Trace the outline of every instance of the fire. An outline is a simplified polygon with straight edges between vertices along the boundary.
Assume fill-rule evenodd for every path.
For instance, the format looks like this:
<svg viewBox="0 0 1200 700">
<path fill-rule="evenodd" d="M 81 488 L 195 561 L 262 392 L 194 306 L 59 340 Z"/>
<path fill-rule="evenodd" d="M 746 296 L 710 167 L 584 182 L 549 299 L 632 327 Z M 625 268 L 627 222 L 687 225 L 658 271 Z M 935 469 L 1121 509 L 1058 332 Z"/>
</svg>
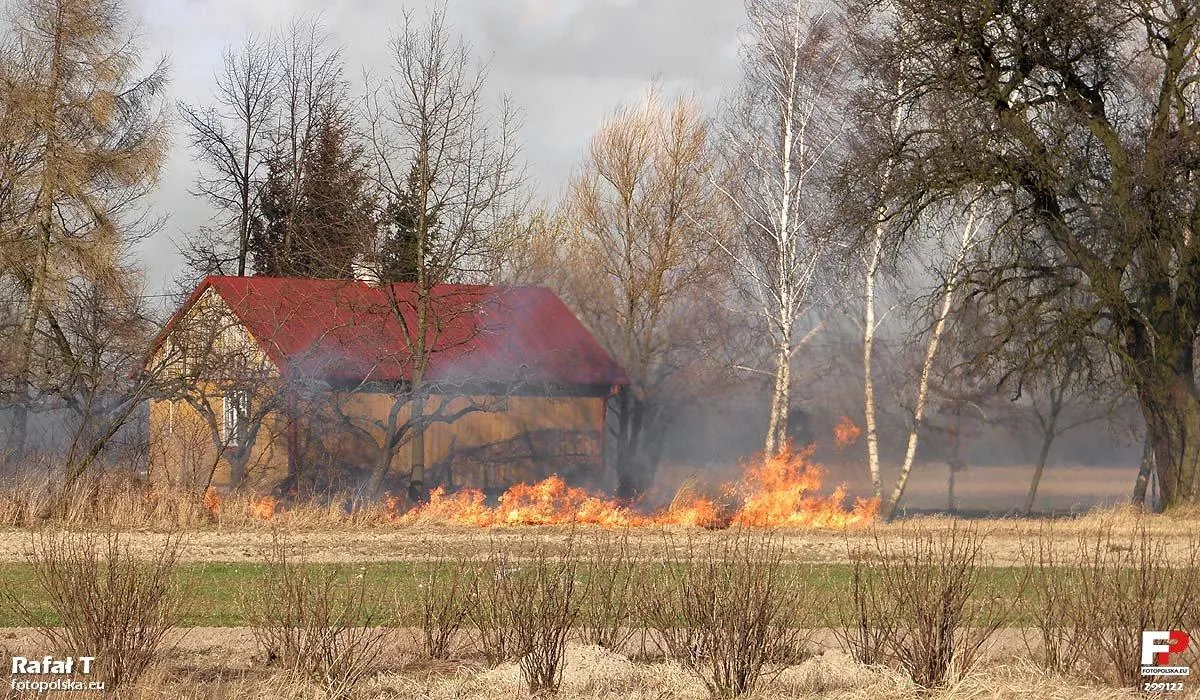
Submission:
<svg viewBox="0 0 1200 700">
<path fill-rule="evenodd" d="M 207 509 L 213 516 L 217 515 L 221 500 L 217 491 L 210 486 L 206 490 L 203 496 L 202 502 L 205 509 Z"/>
<path fill-rule="evenodd" d="M 247 505 L 247 509 L 250 515 L 256 519 L 269 521 L 273 519 L 277 511 L 278 501 L 276 498 L 269 496 L 261 496 L 250 499 Z"/>
<path fill-rule="evenodd" d="M 834 428 L 834 433 L 835 443 L 838 448 L 842 449 L 851 445 L 860 437 L 862 432 L 860 428 L 848 417 L 843 416 L 840 422 Z"/>
<path fill-rule="evenodd" d="M 586 524 L 613 527 L 656 525 L 715 527 L 731 524 L 755 527 L 799 527 L 846 528 L 865 524 L 875 518 L 878 502 L 859 498 L 851 509 L 845 506 L 846 491 L 840 486 L 827 496 L 819 495 L 826 471 L 811 461 L 812 447 L 797 451 L 789 446 L 775 456 L 761 456 L 747 467 L 742 481 L 726 486 L 725 491 L 741 505 L 728 509 L 689 488 L 683 490 L 666 510 L 644 516 L 617 502 L 566 484 L 562 478 L 555 475 L 535 484 L 517 484 L 503 494 L 495 507 L 488 506 L 483 492 L 468 489 L 450 495 L 441 487 L 431 493 L 429 502 L 409 511 L 397 519 L 402 523 L 429 522 L 483 527 L 510 525 Z"/>
<path fill-rule="evenodd" d="M 744 493 L 743 505 L 733 520 L 735 524 L 758 527 L 788 526 L 797 527 L 846 527 L 865 523 L 874 517 L 877 503 L 860 499 L 848 513 L 843 506 L 846 498 L 844 486 L 838 486 L 828 498 L 817 495 L 826 474 L 825 469 L 810 461 L 812 446 L 796 452 L 789 444 L 778 454 L 750 467 L 743 481 Z"/>
</svg>

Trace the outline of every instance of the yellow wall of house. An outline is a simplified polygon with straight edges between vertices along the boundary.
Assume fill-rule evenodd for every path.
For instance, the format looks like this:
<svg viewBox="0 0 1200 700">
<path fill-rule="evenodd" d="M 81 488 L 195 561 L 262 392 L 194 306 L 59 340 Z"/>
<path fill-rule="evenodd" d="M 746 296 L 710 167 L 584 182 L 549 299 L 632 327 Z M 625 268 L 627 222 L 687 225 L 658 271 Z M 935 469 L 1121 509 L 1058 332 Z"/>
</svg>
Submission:
<svg viewBox="0 0 1200 700">
<path fill-rule="evenodd" d="M 230 486 L 231 466 L 227 447 L 219 451 L 213 435 L 213 427 L 202 412 L 185 401 L 151 400 L 149 416 L 150 438 L 150 478 L 155 483 L 191 491 L 201 491 L 207 484 L 219 489 L 226 489 Z M 252 489 L 267 487 L 285 478 L 288 470 L 284 424 L 275 414 L 268 414 L 255 437 L 246 466 L 246 485 Z M 220 428 L 223 408 L 221 394 L 205 394 Z"/>
<path fill-rule="evenodd" d="M 603 426 L 605 399 L 593 397 L 551 397 L 517 396 L 503 398 L 476 396 L 451 398 L 433 397 L 427 401 L 426 414 L 451 415 L 471 405 L 485 409 L 467 413 L 452 423 L 437 422 L 428 426 L 424 434 L 424 461 L 428 468 L 443 461 L 451 452 L 502 442 L 539 430 L 552 430 L 590 432 L 597 434 L 597 447 Z M 381 420 L 386 419 L 394 400 L 390 395 L 375 393 L 356 393 L 343 397 L 343 412 L 349 416 L 366 416 Z M 515 465 L 498 465 L 491 473 L 484 475 L 459 472 L 455 483 L 475 486 L 526 481 L 532 478 Z M 393 458 L 391 467 L 394 472 L 408 472 L 411 467 L 411 445 L 403 445 Z M 409 407 L 402 407 L 397 418 L 397 425 L 409 420 Z M 382 431 L 374 430 L 375 438 L 380 441 Z"/>
<path fill-rule="evenodd" d="M 487 409 L 464 415 L 451 424 L 434 423 L 425 430 L 425 464 L 430 467 L 442 462 L 451 452 L 508 441 L 536 430 L 575 431 L 594 434 L 597 452 L 603 426 L 605 399 L 592 397 L 538 397 L 518 396 L 504 398 L 480 397 L 430 398 L 425 412 L 450 414 L 472 405 Z M 199 411 L 183 401 L 152 401 L 150 407 L 151 477 L 168 485 L 191 489 L 203 488 L 211 473 L 214 488 L 228 488 L 231 468 L 224 455 L 217 455 L 210 424 Z M 248 486 L 254 489 L 269 488 L 288 476 L 286 421 L 277 412 L 268 415 L 256 438 L 247 467 Z M 341 396 L 341 411 L 361 426 L 369 428 L 380 441 L 381 431 L 369 427 L 370 419 L 385 420 L 393 404 L 393 396 L 376 393 L 354 393 Z M 485 475 L 456 470 L 455 484 L 478 486 L 514 483 L 532 478 L 520 464 L 498 464 Z M 338 430 L 321 430 L 321 420 L 329 427 L 339 423 L 331 414 L 315 423 L 319 438 L 331 453 L 337 453 Z M 411 466 L 411 445 L 399 448 L 390 465 L 394 473 L 407 473 Z M 219 424 L 221 417 L 221 394 L 213 388 L 208 398 Z M 312 424 L 319 411 L 314 408 L 300 413 Z M 401 424 L 408 419 L 408 407 L 402 408 L 397 419 Z"/>
</svg>

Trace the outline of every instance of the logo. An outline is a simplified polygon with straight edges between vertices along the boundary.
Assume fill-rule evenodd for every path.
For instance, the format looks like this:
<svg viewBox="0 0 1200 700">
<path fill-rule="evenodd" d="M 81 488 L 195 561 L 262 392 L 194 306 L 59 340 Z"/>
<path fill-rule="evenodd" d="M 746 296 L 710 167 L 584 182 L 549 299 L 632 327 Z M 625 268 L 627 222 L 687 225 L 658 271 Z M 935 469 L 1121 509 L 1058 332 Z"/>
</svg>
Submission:
<svg viewBox="0 0 1200 700">
<path fill-rule="evenodd" d="M 83 679 L 75 678 L 76 674 L 88 677 L 94 669 L 95 656 L 63 657 L 47 656 L 38 657 L 12 656 L 10 662 L 10 689 L 23 692 L 28 691 L 40 694 L 52 691 L 103 691 L 105 682 L 99 680 Z"/>
<path fill-rule="evenodd" d="M 1143 631 L 1141 643 L 1141 676 L 1187 676 L 1190 672 L 1189 666 L 1170 666 L 1171 658 L 1185 652 L 1188 648 L 1190 641 L 1188 633 L 1181 630 L 1171 630 L 1167 631 Z"/>
</svg>

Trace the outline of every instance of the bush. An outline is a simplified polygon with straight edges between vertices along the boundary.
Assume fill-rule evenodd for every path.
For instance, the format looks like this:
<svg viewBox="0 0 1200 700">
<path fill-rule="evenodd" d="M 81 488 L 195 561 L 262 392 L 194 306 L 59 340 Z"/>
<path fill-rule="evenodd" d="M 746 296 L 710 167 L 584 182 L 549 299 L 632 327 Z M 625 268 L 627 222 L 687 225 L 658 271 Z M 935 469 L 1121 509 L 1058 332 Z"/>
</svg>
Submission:
<svg viewBox="0 0 1200 700">
<path fill-rule="evenodd" d="M 508 577 L 516 568 L 507 553 L 493 544 L 489 551 L 488 558 L 469 582 L 467 618 L 475 632 L 475 640 L 477 648 L 487 664 L 493 667 L 515 658 L 515 646 L 509 613 L 511 594 Z"/>
<path fill-rule="evenodd" d="M 532 694 L 557 691 L 561 681 L 567 638 L 578 621 L 584 592 L 578 581 L 578 562 L 571 547 L 563 556 L 552 557 L 544 547 L 538 547 L 530 560 L 508 575 L 506 587 L 510 594 L 508 608 L 522 676 Z"/>
<path fill-rule="evenodd" d="M 986 644 L 1011 617 L 1012 603 L 984 585 L 983 535 L 975 526 L 954 522 L 948 529 L 916 533 L 911 539 L 890 539 L 875 530 L 872 550 L 853 554 L 850 601 L 840 606 L 841 641 L 852 656 L 868 663 L 883 663 L 896 667 L 922 688 L 942 687 L 956 675 L 965 675 L 977 662 Z M 1014 581 L 1018 594 L 1023 591 L 1024 581 Z"/>
<path fill-rule="evenodd" d="M 1140 666 L 1141 634 L 1144 630 L 1194 629 L 1200 625 L 1200 610 L 1195 602 L 1200 593 L 1200 538 L 1193 534 L 1186 549 L 1173 557 L 1163 541 L 1152 536 L 1141 519 L 1128 534 L 1117 534 L 1110 525 L 1080 537 L 1073 557 L 1057 557 L 1045 553 L 1052 545 L 1049 535 L 1044 532 L 1035 548 L 1027 548 L 1026 560 L 1033 582 L 1033 613 L 1045 619 L 1039 627 L 1046 648 L 1043 656 L 1047 664 L 1078 670 L 1115 685 L 1136 688 L 1142 681 Z M 1081 658 L 1078 648 L 1091 651 Z M 1064 564 L 1071 573 L 1063 575 Z"/>
<path fill-rule="evenodd" d="M 352 698 L 355 689 L 376 671 L 387 633 L 382 628 L 378 601 L 368 595 L 365 572 L 349 578 L 340 566 L 304 567 L 290 561 L 285 544 L 277 537 L 269 555 L 269 570 L 261 579 L 254 593 L 247 597 L 244 612 L 257 641 L 264 651 L 268 663 L 278 663 L 295 676 L 320 688 L 329 699 Z"/>
<path fill-rule="evenodd" d="M 648 581 L 638 602 L 641 615 L 655 633 L 655 640 L 663 653 L 679 661 L 703 682 L 711 696 L 725 698 L 751 693 L 761 679 L 795 661 L 806 636 L 800 616 L 812 601 L 811 590 L 798 574 L 798 568 L 784 565 L 781 545 L 773 534 L 742 529 L 723 539 L 713 550 L 698 550 L 689 539 L 682 547 L 668 535 L 661 561 L 647 570 Z"/>
<path fill-rule="evenodd" d="M 913 539 L 884 542 L 876 536 L 880 581 L 892 608 L 899 615 L 889 653 L 918 686 L 929 688 L 941 686 L 950 679 L 952 670 L 962 676 L 974 666 L 988 641 L 1011 618 L 1012 601 L 995 595 L 985 587 L 982 576 L 984 535 L 974 526 L 954 522 L 950 528 L 932 533 L 920 533 Z"/>
<path fill-rule="evenodd" d="M 588 567 L 586 594 L 580 612 L 580 635 L 584 642 L 618 652 L 622 650 L 636 632 L 630 624 L 632 608 L 632 589 L 635 573 L 635 566 L 628 554 L 628 538 L 627 533 L 619 537 L 605 537 L 598 542 L 595 549 L 594 563 Z"/>
<path fill-rule="evenodd" d="M 531 694 L 556 692 L 561 682 L 567 638 L 578 622 L 585 592 L 578 579 L 579 568 L 572 536 L 561 554 L 555 555 L 547 544 L 539 542 L 520 547 L 532 553 L 518 561 L 504 548 L 493 543 L 487 563 L 473 580 L 470 613 L 485 658 L 493 665 L 505 660 L 517 660 L 524 680 Z"/>
<path fill-rule="evenodd" d="M 1059 673 L 1071 673 L 1079 670 L 1083 651 L 1093 647 L 1089 637 L 1094 632 L 1091 611 L 1081 603 L 1081 577 L 1076 558 L 1063 555 L 1055 545 L 1060 540 L 1054 536 L 1054 528 L 1046 523 L 1034 541 L 1022 544 L 1022 554 L 1030 583 L 1026 605 L 1041 644 L 1040 654 L 1030 653 L 1045 669 Z"/>
<path fill-rule="evenodd" d="M 857 662 L 869 666 L 884 665 L 890 660 L 889 646 L 898 634 L 897 625 L 898 618 L 894 610 L 890 609 L 891 602 L 883 593 L 883 588 L 879 583 L 878 567 L 868 563 L 869 553 L 847 551 L 851 564 L 849 591 L 845 593 L 839 589 L 840 582 L 835 581 L 831 588 L 835 590 L 834 598 L 826 609 L 830 615 L 829 623 L 835 637 L 848 654 Z"/>
<path fill-rule="evenodd" d="M 36 628 L 58 654 L 73 656 L 94 656 L 93 674 L 111 690 L 134 683 L 158 658 L 165 647 L 168 632 L 177 625 L 183 611 L 184 591 L 176 578 L 176 565 L 185 542 L 180 535 L 168 535 L 156 548 L 140 556 L 115 532 L 74 534 L 52 532 L 34 535 L 29 557 L 36 585 L 58 618 L 59 626 L 48 625 L 28 604 L 9 592 L 6 599 L 15 616 L 27 626 Z"/>
<path fill-rule="evenodd" d="M 440 561 L 431 563 L 418 588 L 417 611 L 419 618 L 418 623 L 417 642 L 426 656 L 431 659 L 446 660 L 453 658 L 457 650 L 458 637 L 468 618 L 471 578 L 465 561 L 449 562 Z M 409 607 L 402 602 L 400 608 Z"/>
</svg>

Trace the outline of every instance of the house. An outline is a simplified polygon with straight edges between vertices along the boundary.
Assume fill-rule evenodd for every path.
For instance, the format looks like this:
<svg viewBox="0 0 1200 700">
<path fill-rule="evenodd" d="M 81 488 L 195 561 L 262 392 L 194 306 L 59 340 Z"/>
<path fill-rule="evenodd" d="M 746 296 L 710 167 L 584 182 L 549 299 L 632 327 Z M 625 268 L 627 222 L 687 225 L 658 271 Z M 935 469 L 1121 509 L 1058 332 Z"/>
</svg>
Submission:
<svg viewBox="0 0 1200 700">
<path fill-rule="evenodd" d="M 625 374 L 555 293 L 543 288 L 437 284 L 422 296 L 414 283 L 380 284 L 349 280 L 214 276 L 205 279 L 171 318 L 148 351 L 142 371 L 155 373 L 161 388 L 150 405 L 151 480 L 181 489 L 240 488 L 319 492 L 333 490 L 381 491 L 416 486 L 476 487 L 489 492 L 554 473 L 593 485 L 603 478 L 603 446 L 607 401 L 629 383 Z"/>
</svg>

